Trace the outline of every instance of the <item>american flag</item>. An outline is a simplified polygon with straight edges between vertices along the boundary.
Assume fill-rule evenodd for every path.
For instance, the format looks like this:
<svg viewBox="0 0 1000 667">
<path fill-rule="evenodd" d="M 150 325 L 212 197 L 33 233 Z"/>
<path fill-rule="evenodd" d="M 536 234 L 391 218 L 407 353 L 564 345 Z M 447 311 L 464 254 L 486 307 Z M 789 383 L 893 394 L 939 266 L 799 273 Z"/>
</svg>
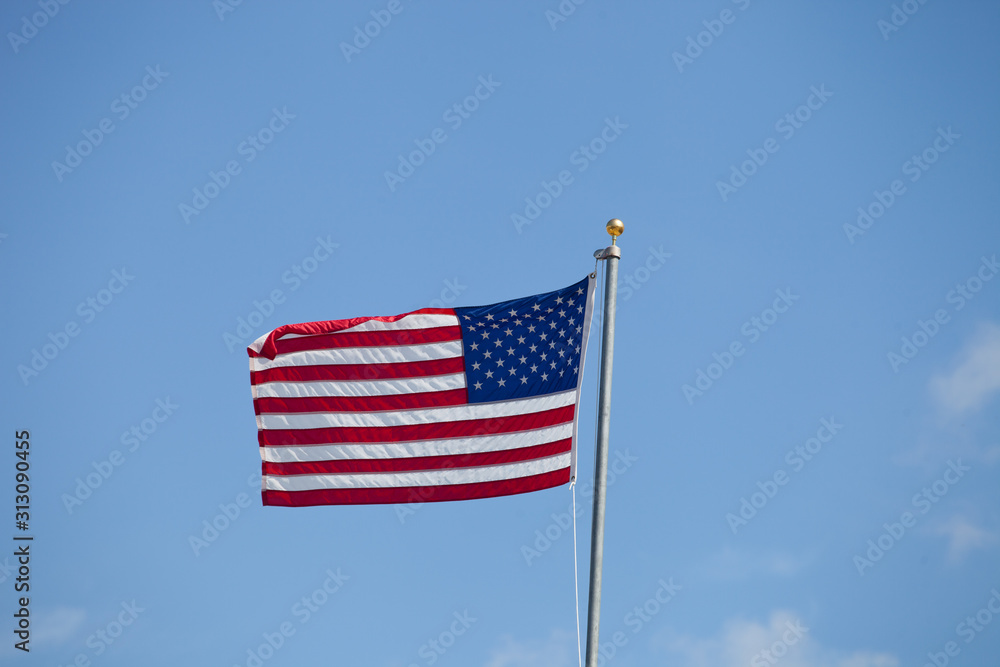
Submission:
<svg viewBox="0 0 1000 667">
<path fill-rule="evenodd" d="M 427 308 L 391 317 L 370 317 L 286 325 L 269 332 L 249 345 L 251 380 L 262 465 L 263 505 L 302 506 L 333 504 L 405 503 L 473 499 L 529 492 L 568 483 L 575 471 L 577 411 L 596 281 L 593 275 L 565 289 L 486 306 L 448 309 Z"/>
</svg>

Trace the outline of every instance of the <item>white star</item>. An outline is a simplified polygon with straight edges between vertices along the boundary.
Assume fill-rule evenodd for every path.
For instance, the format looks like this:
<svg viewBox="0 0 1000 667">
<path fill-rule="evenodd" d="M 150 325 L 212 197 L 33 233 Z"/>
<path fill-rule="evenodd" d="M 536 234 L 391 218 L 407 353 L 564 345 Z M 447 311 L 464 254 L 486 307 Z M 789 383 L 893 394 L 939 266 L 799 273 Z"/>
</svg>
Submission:
<svg viewBox="0 0 1000 667">
<path fill-rule="evenodd" d="M 555 370 L 557 367 L 557 365 L 555 361 L 552 361 L 550 365 L 551 369 Z"/>
<path fill-rule="evenodd" d="M 504 362 L 505 361 L 501 358 L 497 360 L 497 365 L 499 366 L 503 366 Z"/>
<path fill-rule="evenodd" d="M 547 381 L 548 377 L 548 375 L 547 373 L 543 373 L 541 376 L 542 381 Z"/>
<path fill-rule="evenodd" d="M 514 348 L 508 348 L 507 353 L 508 351 L 508 355 L 513 355 L 515 351 Z"/>
<path fill-rule="evenodd" d="M 533 364 L 530 368 L 533 373 L 538 371 L 538 366 Z"/>
<path fill-rule="evenodd" d="M 530 333 L 534 333 L 535 331 L 535 327 L 534 325 L 530 325 L 528 328 L 528 330 Z"/>
<path fill-rule="evenodd" d="M 480 366 L 480 364 L 479 362 L 475 362 L 473 365 L 473 370 L 479 370 Z"/>
<path fill-rule="evenodd" d="M 470 320 L 471 318 L 471 316 L 469 315 L 464 315 L 464 317 L 466 320 Z"/>
<path fill-rule="evenodd" d="M 492 321 L 494 318 L 495 317 L 491 314 L 487 314 L 486 317 L 487 320 Z"/>
<path fill-rule="evenodd" d="M 576 293 L 579 295 L 581 295 L 584 293 L 584 289 L 583 288 L 579 288 Z"/>
<path fill-rule="evenodd" d="M 544 351 L 541 355 L 541 359 L 542 361 L 546 361 L 547 359 L 547 353 L 544 353 Z"/>
<path fill-rule="evenodd" d="M 561 329 L 559 332 L 560 337 L 565 337 L 565 333 L 566 333 L 565 329 Z"/>
<path fill-rule="evenodd" d="M 516 369 L 512 368 L 509 371 L 510 375 L 515 375 L 516 373 Z"/>
<path fill-rule="evenodd" d="M 478 350 L 478 343 L 474 342 L 470 345 L 471 350 L 475 351 Z"/>
<path fill-rule="evenodd" d="M 554 349 L 556 345 L 556 342 L 554 341 L 550 341 L 549 345 L 550 349 Z"/>
<path fill-rule="evenodd" d="M 556 302 L 556 303 L 561 305 L 563 302 L 564 301 L 562 297 L 557 297 Z"/>
<path fill-rule="evenodd" d="M 522 375 L 521 380 L 522 384 L 526 384 L 527 382 L 527 378 L 523 376 Z"/>
<path fill-rule="evenodd" d="M 548 313 L 550 313 L 554 312 L 554 310 L 553 308 L 549 308 L 545 311 Z"/>
<path fill-rule="evenodd" d="M 495 340 L 495 346 L 499 347 L 502 345 L 502 341 L 501 340 L 497 340 L 496 342 Z"/>
<path fill-rule="evenodd" d="M 551 321 L 553 322 L 550 322 L 550 328 L 555 329 L 556 327 L 557 326 L 555 321 Z"/>
<path fill-rule="evenodd" d="M 529 349 L 532 353 L 536 352 L 537 348 L 537 346 L 533 344 L 532 344 Z"/>
<path fill-rule="evenodd" d="M 482 333 L 482 338 L 484 339 L 488 339 L 489 335 L 489 332 L 485 331 L 483 332 Z"/>
<path fill-rule="evenodd" d="M 536 303 L 537 304 L 533 304 L 532 309 L 536 311 L 540 310 L 540 305 Z"/>
<path fill-rule="evenodd" d="M 575 329 L 576 333 L 580 334 L 582 330 L 582 326 L 577 326 Z"/>
<path fill-rule="evenodd" d="M 525 337 L 521 336 L 519 337 L 518 338 L 518 343 L 520 344 L 524 344 L 526 341 Z"/>
<path fill-rule="evenodd" d="M 516 317 L 517 313 L 516 314 L 516 310 L 512 309 L 509 312 L 510 316 L 512 317 Z"/>
<path fill-rule="evenodd" d="M 503 324 L 504 323 L 508 322 L 508 318 L 503 318 L 500 320 Z"/>
<path fill-rule="evenodd" d="M 506 381 L 504 379 L 500 379 L 498 383 L 498 386 L 501 387 L 505 386 Z"/>
<path fill-rule="evenodd" d="M 561 378 L 562 377 L 563 377 L 565 371 L 564 370 L 560 370 L 559 374 Z"/>
<path fill-rule="evenodd" d="M 545 340 L 547 339 L 547 334 L 543 333 L 540 335 L 540 339 L 544 341 Z"/>
<path fill-rule="evenodd" d="M 491 352 L 487 350 L 484 354 L 484 357 L 488 359 L 489 358 L 491 358 Z"/>
<path fill-rule="evenodd" d="M 496 329 L 498 329 L 500 324 L 494 323 L 492 325 L 491 323 L 491 328 Z"/>
<path fill-rule="evenodd" d="M 527 360 L 528 359 L 524 356 L 521 356 L 519 359 L 521 363 L 521 364 L 525 364 Z"/>
<path fill-rule="evenodd" d="M 492 379 L 493 375 L 493 371 L 492 370 L 488 370 L 486 373 L 486 377 L 489 379 Z"/>
<path fill-rule="evenodd" d="M 564 357 L 565 355 L 565 351 L 562 349 L 560 349 L 559 348 L 558 353 L 560 357 Z"/>
<path fill-rule="evenodd" d="M 515 324 L 519 326 L 522 324 L 522 320 L 520 319 L 515 319 Z"/>
<path fill-rule="evenodd" d="M 583 313 L 584 309 L 585 308 L 581 305 L 577 307 L 577 311 L 580 313 Z"/>
<path fill-rule="evenodd" d="M 505 332 L 507 336 L 511 336 L 513 333 L 513 331 L 509 328 L 505 330 Z"/>
<path fill-rule="evenodd" d="M 482 388 L 482 383 L 480 382 L 476 382 L 474 386 L 476 390 L 481 390 Z"/>
<path fill-rule="evenodd" d="M 566 313 L 567 312 L 563 309 L 561 309 L 558 313 L 560 317 L 565 317 Z"/>
</svg>

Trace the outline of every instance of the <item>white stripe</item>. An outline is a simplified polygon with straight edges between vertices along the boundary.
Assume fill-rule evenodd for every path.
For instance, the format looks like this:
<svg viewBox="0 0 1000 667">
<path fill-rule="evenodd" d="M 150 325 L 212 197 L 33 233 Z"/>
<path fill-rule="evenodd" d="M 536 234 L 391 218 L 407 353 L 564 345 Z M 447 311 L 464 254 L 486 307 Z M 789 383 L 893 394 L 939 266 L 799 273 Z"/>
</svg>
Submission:
<svg viewBox="0 0 1000 667">
<path fill-rule="evenodd" d="M 281 446 L 260 448 L 263 461 L 275 463 L 285 463 L 358 459 L 387 459 L 435 456 L 457 455 L 522 448 L 563 440 L 572 436 L 573 424 L 567 423 L 535 430 L 498 435 L 438 440 L 417 441 L 402 443 L 379 443 L 305 446 L 301 447 Z"/>
<path fill-rule="evenodd" d="M 462 340 L 405 346 L 367 347 L 353 347 L 312 350 L 280 354 L 273 360 L 260 357 L 253 358 L 254 370 L 261 371 L 279 367 L 352 364 L 382 364 L 437 360 L 462 356 Z"/>
<path fill-rule="evenodd" d="M 368 412 L 342 412 L 283 414 L 266 413 L 259 416 L 260 429 L 289 429 L 352 428 L 438 424 L 448 422 L 496 418 L 534 413 L 574 404 L 576 399 L 576 388 L 561 392 L 523 399 L 439 408 L 417 409 L 402 411 Z"/>
<path fill-rule="evenodd" d="M 394 322 L 376 320 L 369 320 L 353 327 L 335 333 L 348 332 L 390 331 L 397 330 L 407 330 L 453 326 L 459 326 L 458 316 L 451 314 L 410 314 Z"/>
<path fill-rule="evenodd" d="M 531 476 L 568 468 L 571 461 L 570 452 L 537 460 L 483 467 L 390 473 L 341 474 L 321 475 L 264 476 L 264 489 L 274 491 L 304 491 L 325 489 L 380 488 L 437 486 L 499 481 Z"/>
<path fill-rule="evenodd" d="M 256 385 L 258 398 L 281 398 L 361 396 L 397 395 L 452 390 L 466 388 L 465 373 L 447 375 L 386 380 L 358 381 L 275 382 L 264 383 Z"/>
<path fill-rule="evenodd" d="M 576 397 L 576 405 L 581 405 L 582 390 L 586 356 L 594 306 L 594 297 L 597 280 L 596 279 L 596 272 L 588 275 L 587 296 L 584 317 L 582 323 L 582 347 L 577 378 Z M 579 410 L 575 410 L 574 416 L 572 437 L 573 441 L 571 475 L 571 484 L 575 482 L 577 469 L 577 438 L 578 432 Z"/>
</svg>

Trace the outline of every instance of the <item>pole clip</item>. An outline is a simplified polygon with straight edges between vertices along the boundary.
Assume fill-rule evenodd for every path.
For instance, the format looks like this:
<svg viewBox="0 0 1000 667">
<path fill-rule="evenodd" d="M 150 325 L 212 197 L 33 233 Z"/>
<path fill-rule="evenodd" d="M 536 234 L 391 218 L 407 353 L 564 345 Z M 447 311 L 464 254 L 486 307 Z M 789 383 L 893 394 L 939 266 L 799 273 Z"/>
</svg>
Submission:
<svg viewBox="0 0 1000 667">
<path fill-rule="evenodd" d="M 594 256 L 598 261 L 607 259 L 610 257 L 621 258 L 621 250 L 616 244 L 594 252 Z"/>
</svg>

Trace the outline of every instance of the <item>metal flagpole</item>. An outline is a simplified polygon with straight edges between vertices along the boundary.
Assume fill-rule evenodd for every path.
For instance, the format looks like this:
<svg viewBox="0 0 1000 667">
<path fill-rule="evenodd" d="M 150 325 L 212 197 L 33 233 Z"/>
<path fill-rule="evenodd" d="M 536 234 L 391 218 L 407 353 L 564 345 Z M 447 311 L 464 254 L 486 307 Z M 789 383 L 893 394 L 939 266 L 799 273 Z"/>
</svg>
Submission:
<svg viewBox="0 0 1000 667">
<path fill-rule="evenodd" d="M 611 387 L 618 265 L 622 253 L 616 243 L 617 238 L 624 231 L 624 225 L 620 219 L 611 219 L 606 226 L 607 231 L 612 237 L 612 245 L 596 253 L 597 258 L 607 260 L 607 276 L 605 286 L 602 341 L 598 403 L 598 414 L 591 551 L 586 658 L 585 667 L 597 667 L 598 659 L 600 608 L 603 554 L 604 521 L 606 500 L 606 475 L 608 459 Z"/>
</svg>

